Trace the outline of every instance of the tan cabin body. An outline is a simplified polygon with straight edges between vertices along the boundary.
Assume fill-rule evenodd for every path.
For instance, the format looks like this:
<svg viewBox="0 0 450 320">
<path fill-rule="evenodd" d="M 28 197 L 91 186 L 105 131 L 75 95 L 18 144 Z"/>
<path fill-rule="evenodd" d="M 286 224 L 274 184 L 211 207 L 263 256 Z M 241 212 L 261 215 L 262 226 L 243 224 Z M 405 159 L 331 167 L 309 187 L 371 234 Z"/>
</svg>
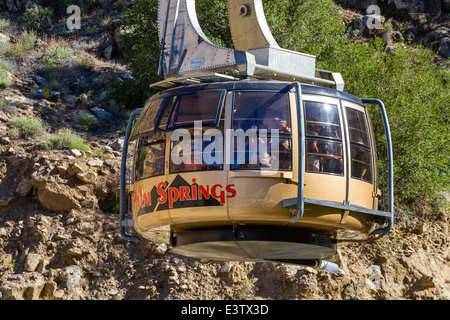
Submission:
<svg viewBox="0 0 450 320">
<path fill-rule="evenodd" d="M 170 225 L 174 252 L 191 257 L 221 260 L 298 262 L 328 257 L 335 253 L 337 240 L 366 239 L 377 226 L 387 221 L 389 214 L 378 210 L 378 176 L 374 138 L 367 110 L 360 99 L 338 90 L 289 82 L 260 80 L 242 80 L 182 86 L 167 90 L 150 98 L 133 127 L 130 141 L 135 141 L 134 160 L 129 190 L 131 207 L 135 229 L 144 239 L 152 228 Z M 298 214 L 299 182 L 303 181 L 304 210 L 298 219 L 292 219 Z"/>
</svg>

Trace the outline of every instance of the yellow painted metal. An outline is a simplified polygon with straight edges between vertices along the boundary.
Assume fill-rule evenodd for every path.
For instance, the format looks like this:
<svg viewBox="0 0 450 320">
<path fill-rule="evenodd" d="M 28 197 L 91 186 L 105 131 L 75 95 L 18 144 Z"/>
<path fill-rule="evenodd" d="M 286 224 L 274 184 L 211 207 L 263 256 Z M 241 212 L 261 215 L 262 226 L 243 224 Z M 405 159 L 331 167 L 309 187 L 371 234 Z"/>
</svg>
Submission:
<svg viewBox="0 0 450 320">
<path fill-rule="evenodd" d="M 265 19 L 262 0 L 227 0 L 230 28 L 235 49 L 249 52 L 248 51 L 251 49 L 273 47 L 278 49 L 279 46 L 272 35 Z"/>
</svg>

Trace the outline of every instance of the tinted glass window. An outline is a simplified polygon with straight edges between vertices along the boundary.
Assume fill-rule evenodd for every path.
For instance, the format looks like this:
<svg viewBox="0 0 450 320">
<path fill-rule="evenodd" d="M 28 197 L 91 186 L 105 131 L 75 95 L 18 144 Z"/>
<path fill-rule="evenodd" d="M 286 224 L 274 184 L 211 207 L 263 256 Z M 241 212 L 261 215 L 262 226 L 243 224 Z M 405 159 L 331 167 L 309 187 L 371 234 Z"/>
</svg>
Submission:
<svg viewBox="0 0 450 320">
<path fill-rule="evenodd" d="M 172 103 L 172 110 L 169 121 L 169 128 L 184 127 L 191 127 L 194 125 L 194 121 L 202 121 L 203 126 L 210 125 L 208 126 L 215 125 L 219 118 L 222 108 L 224 93 L 223 91 L 201 91 L 193 93 L 178 96 Z"/>
<path fill-rule="evenodd" d="M 208 134 L 212 130 L 207 130 L 196 140 L 191 129 L 187 136 L 186 135 L 176 141 L 171 141 L 170 173 L 176 173 L 194 171 L 198 171 L 223 170 L 223 140 L 221 131 L 218 129 L 214 129 L 216 134 Z"/>
<path fill-rule="evenodd" d="M 333 138 L 341 138 L 341 134 L 339 117 L 337 105 L 328 104 L 316 102 L 310 102 L 306 101 L 305 106 L 306 130 L 307 134 Z"/>
<path fill-rule="evenodd" d="M 308 139 L 306 144 L 307 148 L 307 171 L 312 172 L 320 172 L 337 174 L 342 175 L 344 174 L 343 151 L 342 143 L 338 142 L 323 140 Z"/>
<path fill-rule="evenodd" d="M 263 138 L 254 136 L 256 137 L 245 137 L 245 140 L 237 141 L 242 138 L 235 138 L 234 142 L 233 159 L 231 166 L 231 170 L 242 169 L 259 169 L 263 168 L 275 170 L 292 170 L 292 139 L 287 139 L 283 138 L 275 139 L 268 137 Z"/>
<path fill-rule="evenodd" d="M 366 145 L 367 147 L 369 144 L 368 142 L 367 127 L 364 113 L 354 109 L 346 108 L 347 118 L 349 129 L 349 133 L 351 142 L 354 142 Z"/>
<path fill-rule="evenodd" d="M 167 101 L 166 99 L 158 98 L 154 96 L 147 101 L 143 110 L 138 119 L 137 125 L 133 127 L 133 132 L 132 130 L 131 136 L 138 134 L 147 133 L 151 133 L 155 131 L 155 126 L 158 126 L 159 116 L 164 108 Z"/>
<path fill-rule="evenodd" d="M 351 147 L 352 167 L 352 178 L 362 179 L 370 182 L 372 181 L 371 168 L 371 154 L 370 150 L 364 147 L 360 146 L 356 146 L 352 145 Z"/>
<path fill-rule="evenodd" d="M 371 162 L 371 151 L 369 145 L 366 117 L 364 113 L 351 108 L 346 108 L 347 117 L 348 121 L 351 150 L 351 155 L 352 163 L 351 174 L 352 178 L 361 179 L 370 182 L 372 181 Z"/>
<path fill-rule="evenodd" d="M 289 94 L 285 92 L 244 91 L 235 93 L 233 123 L 233 127 L 235 134 L 233 145 L 233 156 L 231 166 L 232 170 L 244 169 L 248 170 L 252 169 L 257 170 L 263 169 L 280 170 L 292 170 L 292 148 Z"/>
<path fill-rule="evenodd" d="M 140 180 L 151 177 L 162 175 L 164 174 L 165 148 L 165 141 L 147 144 L 145 138 L 141 138 L 139 141 L 139 145 L 137 153 L 136 165 L 135 180 Z"/>
<path fill-rule="evenodd" d="M 277 129 L 281 133 L 291 133 L 291 128 L 289 112 L 289 98 L 288 93 L 260 92 L 251 92 L 236 92 L 234 101 L 235 105 L 233 120 L 233 128 L 246 130 L 254 128 L 257 129 L 268 129 L 266 130 Z"/>
<path fill-rule="evenodd" d="M 304 101 L 306 130 L 306 172 L 316 172 L 340 175 L 344 175 L 344 166 L 342 138 L 339 114 L 337 105 L 322 103 L 318 102 Z"/>
</svg>

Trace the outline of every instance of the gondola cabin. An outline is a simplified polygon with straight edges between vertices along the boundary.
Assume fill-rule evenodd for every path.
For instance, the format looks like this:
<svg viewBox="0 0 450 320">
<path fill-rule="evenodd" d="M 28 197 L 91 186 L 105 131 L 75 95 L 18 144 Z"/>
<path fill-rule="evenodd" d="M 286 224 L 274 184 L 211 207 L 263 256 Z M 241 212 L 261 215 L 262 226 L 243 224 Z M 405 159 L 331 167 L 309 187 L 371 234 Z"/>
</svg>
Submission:
<svg viewBox="0 0 450 320">
<path fill-rule="evenodd" d="M 263 65 L 256 63 L 252 66 L 252 56 L 246 53 L 231 62 L 242 74 L 243 64 L 247 76 L 231 76 L 218 73 L 203 74 L 198 71 L 187 76 L 172 77 L 156 85 L 163 90 L 149 99 L 144 108 L 133 113 L 128 126 L 122 164 L 121 215 L 121 231 L 124 238 L 135 238 L 124 233 L 125 221 L 124 203 L 127 196 L 134 227 L 139 235 L 145 239 L 153 228 L 170 225 L 173 252 L 186 256 L 219 260 L 258 261 L 273 261 L 315 266 L 323 259 L 335 254 L 337 241 L 364 240 L 375 234 L 387 232 L 392 226 L 392 174 L 389 170 L 389 212 L 378 207 L 381 195 L 376 146 L 370 118 L 365 102 L 379 105 L 385 126 L 388 148 L 391 151 L 389 129 L 384 106 L 380 100 L 361 99 L 339 90 L 339 77 L 317 78 L 311 74 L 293 75 L 285 71 L 273 72 L 270 61 Z M 162 70 L 170 76 L 170 64 L 174 63 L 178 73 L 186 62 L 186 56 L 175 64 L 173 54 L 179 51 L 164 46 L 165 34 L 162 30 Z M 129 186 L 125 186 L 126 156 L 129 142 L 134 142 L 132 149 L 133 157 Z M 172 14 L 167 1 L 160 1 L 160 16 L 167 20 Z M 188 64 L 192 69 L 208 62 L 193 56 Z M 310 57 L 294 55 L 293 63 L 311 63 Z M 185 5 L 189 9 L 189 1 L 182 1 L 180 11 Z M 261 53 L 253 51 L 259 61 Z M 248 76 L 249 70 L 259 76 Z M 392 153 L 387 156 L 392 166 Z M 274 48 L 267 48 L 270 57 Z M 187 26 L 184 35 L 189 35 Z M 314 75 L 321 74 L 313 69 Z"/>
</svg>

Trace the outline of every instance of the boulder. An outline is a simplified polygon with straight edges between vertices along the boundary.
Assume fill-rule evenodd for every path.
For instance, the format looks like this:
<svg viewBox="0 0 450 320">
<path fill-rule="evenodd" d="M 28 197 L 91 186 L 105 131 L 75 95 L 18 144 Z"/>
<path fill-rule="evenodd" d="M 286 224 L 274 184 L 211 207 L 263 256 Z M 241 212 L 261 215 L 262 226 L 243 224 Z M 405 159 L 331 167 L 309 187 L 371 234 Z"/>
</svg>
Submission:
<svg viewBox="0 0 450 320">
<path fill-rule="evenodd" d="M 0 109 L 0 120 L 6 122 L 10 121 L 9 120 L 9 117 L 2 111 Z"/>
<path fill-rule="evenodd" d="M 109 112 L 99 107 L 94 107 L 89 110 L 101 121 L 104 122 L 109 122 L 113 120 L 113 115 Z"/>
<path fill-rule="evenodd" d="M 69 189 L 65 188 L 61 185 L 51 182 L 46 182 L 42 187 L 38 189 L 38 198 L 43 207 L 52 211 L 57 211 L 55 212 L 63 211 L 67 212 L 74 208 L 80 208 L 80 206 Z"/>
<path fill-rule="evenodd" d="M 49 100 L 53 102 L 59 102 L 61 99 L 61 93 L 58 91 L 51 91 L 49 95 Z"/>
<path fill-rule="evenodd" d="M 122 38 L 122 37 L 130 34 L 134 32 L 135 28 L 136 27 L 125 26 L 121 26 L 114 30 L 113 35 L 115 43 L 122 54 L 126 53 L 128 49 Z"/>
<path fill-rule="evenodd" d="M 87 165 L 91 167 L 95 167 L 99 168 L 103 167 L 104 161 L 99 159 L 93 158 L 94 159 L 90 159 L 87 161 Z"/>
<path fill-rule="evenodd" d="M 40 297 L 42 292 L 45 285 L 45 281 L 43 276 L 35 271 L 31 273 L 26 273 L 19 275 L 14 275 L 10 277 L 4 282 L 1 284 L 0 291 L 0 299 L 9 300 L 38 300 Z"/>
<path fill-rule="evenodd" d="M 87 95 L 84 93 L 80 95 L 76 102 L 76 106 L 79 108 L 83 109 L 87 109 L 95 106 L 95 102 L 89 99 Z"/>
<path fill-rule="evenodd" d="M 8 206 L 16 197 L 15 196 L 12 196 L 8 197 L 1 197 L 0 200 L 0 207 L 4 206 Z"/>
<path fill-rule="evenodd" d="M 41 255 L 32 253 L 33 254 L 28 254 L 26 259 L 25 262 L 25 270 L 28 272 L 34 272 L 41 261 L 43 259 Z"/>
<path fill-rule="evenodd" d="M 27 177 L 23 177 L 21 181 L 19 183 L 16 189 L 16 193 L 20 195 L 21 196 L 26 196 L 29 194 L 33 187 L 31 182 L 31 178 Z"/>
<path fill-rule="evenodd" d="M 76 149 L 71 149 L 70 151 L 71 155 L 73 155 L 74 157 L 78 157 L 77 158 L 82 156 L 82 152 L 80 150 Z"/>
<path fill-rule="evenodd" d="M 92 112 L 88 110 L 78 110 L 75 114 L 75 120 L 78 124 L 87 126 L 88 128 L 86 129 L 92 129 L 98 126 L 99 122 L 99 121 L 95 114 Z"/>
<path fill-rule="evenodd" d="M 4 145 L 8 145 L 11 144 L 11 141 L 9 137 L 5 136 L 6 137 L 2 137 L 0 140 L 0 143 Z"/>
<path fill-rule="evenodd" d="M 449 59 L 450 57 L 450 37 L 446 37 L 441 40 L 439 44 L 439 54 L 446 59 Z"/>
<path fill-rule="evenodd" d="M 76 293 L 78 292 L 76 291 L 81 291 L 82 281 L 82 276 L 83 274 L 82 270 L 79 266 L 75 265 L 71 265 L 67 267 L 66 267 L 60 277 L 60 280 L 66 284 L 67 288 L 71 294 Z"/>
<path fill-rule="evenodd" d="M 61 98 L 63 103 L 64 103 L 70 108 L 75 108 L 78 97 L 74 95 L 63 95 Z"/>
<path fill-rule="evenodd" d="M 89 171 L 87 172 L 80 172 L 76 174 L 76 177 L 82 181 L 89 184 L 95 184 L 95 182 L 97 178 L 97 174 L 94 172 Z"/>
<path fill-rule="evenodd" d="M 76 163 L 74 164 L 72 164 L 67 170 L 68 174 L 71 176 L 75 175 L 80 172 L 82 171 L 82 167 Z"/>
<path fill-rule="evenodd" d="M 103 52 L 103 56 L 108 60 L 112 59 L 114 51 L 114 49 L 112 45 L 110 45 L 104 49 Z"/>
<path fill-rule="evenodd" d="M 121 151 L 123 149 L 124 143 L 124 139 L 122 138 L 118 138 L 118 139 L 112 142 L 111 145 L 111 146 L 114 151 Z"/>
<path fill-rule="evenodd" d="M 45 78 L 42 77 L 38 75 L 35 75 L 33 79 L 38 85 L 43 85 L 45 82 Z"/>
</svg>

